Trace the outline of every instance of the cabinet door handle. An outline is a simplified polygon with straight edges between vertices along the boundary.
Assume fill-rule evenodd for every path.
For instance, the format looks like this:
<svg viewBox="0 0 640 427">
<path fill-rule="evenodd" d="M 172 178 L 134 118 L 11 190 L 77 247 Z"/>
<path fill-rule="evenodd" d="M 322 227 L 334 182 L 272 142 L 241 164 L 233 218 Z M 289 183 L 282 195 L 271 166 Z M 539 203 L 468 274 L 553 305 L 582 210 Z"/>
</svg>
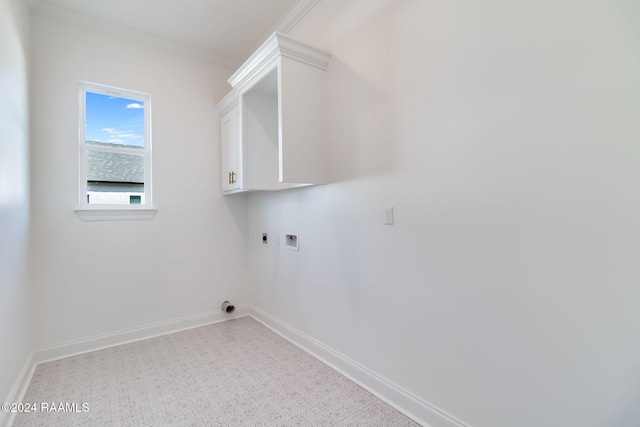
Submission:
<svg viewBox="0 0 640 427">
<path fill-rule="evenodd" d="M 235 172 L 232 171 L 231 174 L 231 184 L 235 184 L 236 183 L 235 174 L 236 176 Z"/>
<path fill-rule="evenodd" d="M 232 172 L 229 172 L 228 175 L 228 184 L 232 184 Z"/>
</svg>

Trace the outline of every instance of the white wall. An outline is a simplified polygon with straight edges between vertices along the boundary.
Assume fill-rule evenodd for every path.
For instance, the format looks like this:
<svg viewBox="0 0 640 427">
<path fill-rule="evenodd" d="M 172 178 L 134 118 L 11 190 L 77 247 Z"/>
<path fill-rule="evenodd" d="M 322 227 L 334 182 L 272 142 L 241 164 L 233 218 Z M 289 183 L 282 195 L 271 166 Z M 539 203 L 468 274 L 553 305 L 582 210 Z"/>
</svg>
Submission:
<svg viewBox="0 0 640 427">
<path fill-rule="evenodd" d="M 17 0 L 0 0 L 0 7 L 0 286 L 0 398 L 7 398 L 31 350 L 32 329 L 30 318 L 30 292 L 27 266 L 29 231 L 29 107 L 28 84 L 29 32 L 29 13 L 25 3 Z"/>
<path fill-rule="evenodd" d="M 323 0 L 289 35 L 335 54 L 329 69 L 331 108 L 329 126 L 335 185 L 249 196 L 253 304 L 383 376 L 405 390 L 475 427 L 526 426 L 628 426 L 640 420 L 640 285 L 640 126 L 640 11 L 635 1 L 611 0 L 521 2 L 517 1 Z M 300 253 L 260 243 L 261 232 L 300 234 Z M 395 226 L 383 226 L 385 206 L 395 207 Z"/>
<path fill-rule="evenodd" d="M 225 299 L 241 305 L 247 299 L 243 269 L 246 250 L 246 203 L 241 198 L 226 201 L 221 195 L 219 177 L 219 127 L 215 103 L 229 90 L 225 81 L 230 71 L 165 52 L 36 16 L 33 20 L 33 173 L 34 285 L 37 291 L 36 316 L 38 334 L 36 348 L 218 310 Z M 80 79 L 150 93 L 152 106 L 153 165 L 154 202 L 158 209 L 156 217 L 148 221 L 82 222 L 74 211 L 78 197 L 78 83 Z"/>
</svg>

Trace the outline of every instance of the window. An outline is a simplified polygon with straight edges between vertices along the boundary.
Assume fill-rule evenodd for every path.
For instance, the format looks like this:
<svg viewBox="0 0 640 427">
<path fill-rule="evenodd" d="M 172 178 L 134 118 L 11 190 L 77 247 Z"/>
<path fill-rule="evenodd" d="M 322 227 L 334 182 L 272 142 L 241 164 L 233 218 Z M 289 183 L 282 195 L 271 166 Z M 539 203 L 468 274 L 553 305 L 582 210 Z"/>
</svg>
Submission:
<svg viewBox="0 0 640 427">
<path fill-rule="evenodd" d="M 126 210 L 130 216 L 132 211 L 152 208 L 151 171 L 150 95 L 144 93 L 85 82 L 80 82 L 80 173 L 79 194 L 80 208 L 76 210 L 82 216 L 88 211 L 93 211 L 92 219 L 96 219 L 95 211 L 109 211 L 110 218 L 116 210 Z"/>
</svg>

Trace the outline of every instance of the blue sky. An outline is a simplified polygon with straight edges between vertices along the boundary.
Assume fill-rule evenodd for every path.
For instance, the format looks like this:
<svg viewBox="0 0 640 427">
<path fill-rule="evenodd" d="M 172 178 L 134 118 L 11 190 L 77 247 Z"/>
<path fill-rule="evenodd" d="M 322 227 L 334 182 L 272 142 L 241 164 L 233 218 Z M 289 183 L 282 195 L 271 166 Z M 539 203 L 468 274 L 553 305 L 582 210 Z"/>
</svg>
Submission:
<svg viewBox="0 0 640 427">
<path fill-rule="evenodd" d="M 86 141 L 93 141 L 108 142 L 136 146 L 144 146 L 144 103 L 139 101 L 94 93 L 86 91 Z"/>
</svg>

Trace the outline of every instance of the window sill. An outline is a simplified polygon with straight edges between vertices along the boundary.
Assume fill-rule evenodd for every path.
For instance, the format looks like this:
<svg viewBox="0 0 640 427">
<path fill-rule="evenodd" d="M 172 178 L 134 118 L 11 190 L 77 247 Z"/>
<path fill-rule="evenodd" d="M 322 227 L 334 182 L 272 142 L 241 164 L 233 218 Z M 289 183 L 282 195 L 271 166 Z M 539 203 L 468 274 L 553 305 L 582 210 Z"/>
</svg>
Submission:
<svg viewBox="0 0 640 427">
<path fill-rule="evenodd" d="M 98 208 L 90 208 L 76 208 L 75 211 L 82 221 L 105 221 L 128 220 L 149 220 L 155 217 L 157 210 L 156 208 L 130 208 L 120 207 Z"/>
</svg>

